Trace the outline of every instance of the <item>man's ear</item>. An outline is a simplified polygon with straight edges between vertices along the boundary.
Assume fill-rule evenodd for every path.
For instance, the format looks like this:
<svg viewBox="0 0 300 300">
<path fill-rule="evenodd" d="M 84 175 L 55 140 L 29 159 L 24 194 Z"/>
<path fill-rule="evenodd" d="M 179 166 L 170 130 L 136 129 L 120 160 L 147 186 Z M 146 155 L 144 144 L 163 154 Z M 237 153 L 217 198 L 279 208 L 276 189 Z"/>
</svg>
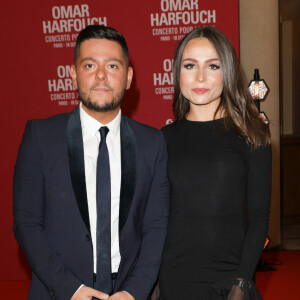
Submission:
<svg viewBox="0 0 300 300">
<path fill-rule="evenodd" d="M 130 65 L 128 68 L 127 81 L 126 90 L 128 90 L 130 88 L 133 77 L 133 69 Z"/>
<path fill-rule="evenodd" d="M 77 89 L 78 87 L 77 82 L 77 78 L 76 69 L 75 65 L 72 65 L 71 68 L 71 75 L 74 88 Z"/>
</svg>

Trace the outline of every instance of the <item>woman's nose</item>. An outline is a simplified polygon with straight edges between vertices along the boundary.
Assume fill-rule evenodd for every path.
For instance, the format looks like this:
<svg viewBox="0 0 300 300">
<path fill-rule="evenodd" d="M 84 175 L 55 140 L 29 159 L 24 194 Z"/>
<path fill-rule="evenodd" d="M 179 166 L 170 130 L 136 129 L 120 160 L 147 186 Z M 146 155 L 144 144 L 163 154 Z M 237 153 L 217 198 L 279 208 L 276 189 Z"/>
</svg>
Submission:
<svg viewBox="0 0 300 300">
<path fill-rule="evenodd" d="M 201 68 L 199 68 L 197 76 L 197 80 L 200 82 L 204 82 L 206 79 L 206 73 L 205 69 Z"/>
</svg>

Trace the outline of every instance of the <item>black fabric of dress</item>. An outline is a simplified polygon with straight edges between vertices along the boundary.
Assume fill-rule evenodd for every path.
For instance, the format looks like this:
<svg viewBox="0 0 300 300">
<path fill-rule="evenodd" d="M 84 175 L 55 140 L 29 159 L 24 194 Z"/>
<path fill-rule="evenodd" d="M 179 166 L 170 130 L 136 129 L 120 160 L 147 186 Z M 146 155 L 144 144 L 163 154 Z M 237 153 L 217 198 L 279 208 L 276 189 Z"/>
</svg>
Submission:
<svg viewBox="0 0 300 300">
<path fill-rule="evenodd" d="M 267 235 L 271 185 L 271 146 L 255 148 L 248 143 L 234 132 L 225 130 L 223 119 L 204 122 L 195 122 L 184 119 L 163 128 L 169 155 L 168 172 L 171 188 L 171 201 L 168 231 L 159 280 L 162 300 L 224 299 L 231 288 L 235 278 L 239 277 L 247 279 L 252 279 L 263 248 L 264 242 Z"/>
</svg>

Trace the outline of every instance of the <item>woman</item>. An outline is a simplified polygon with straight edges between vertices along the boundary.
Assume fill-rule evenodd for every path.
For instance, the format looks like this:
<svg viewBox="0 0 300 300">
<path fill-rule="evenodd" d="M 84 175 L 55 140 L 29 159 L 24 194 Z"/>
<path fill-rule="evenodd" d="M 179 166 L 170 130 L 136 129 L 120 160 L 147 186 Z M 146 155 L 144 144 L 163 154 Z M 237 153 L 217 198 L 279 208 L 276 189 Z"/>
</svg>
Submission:
<svg viewBox="0 0 300 300">
<path fill-rule="evenodd" d="M 178 45 L 174 60 L 174 78 L 175 90 L 173 107 L 175 122 L 162 129 L 166 139 L 169 155 L 168 173 L 171 185 L 171 204 L 168 231 L 159 282 L 162 300 L 221 299 L 246 299 L 246 294 L 255 290 L 252 281 L 257 263 L 260 257 L 267 234 L 271 183 L 271 153 L 269 128 L 258 116 L 258 112 L 248 90 L 246 82 L 238 64 L 234 50 L 228 39 L 219 31 L 213 27 L 199 27 L 190 32 Z"/>
</svg>

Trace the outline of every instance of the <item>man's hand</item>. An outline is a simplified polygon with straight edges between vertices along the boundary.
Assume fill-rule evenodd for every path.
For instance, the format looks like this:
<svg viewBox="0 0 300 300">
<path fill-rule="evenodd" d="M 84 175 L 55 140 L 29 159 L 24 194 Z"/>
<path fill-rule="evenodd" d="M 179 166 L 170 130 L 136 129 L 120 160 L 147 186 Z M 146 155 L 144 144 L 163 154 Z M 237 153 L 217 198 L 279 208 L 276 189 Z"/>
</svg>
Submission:
<svg viewBox="0 0 300 300">
<path fill-rule="evenodd" d="M 109 297 L 109 295 L 94 289 L 89 287 L 83 286 L 72 296 L 71 300 L 91 300 L 93 296 L 94 297 L 101 300 L 104 299 L 108 299 Z M 117 298 L 115 299 L 119 299 L 119 298 Z M 121 300 L 123 298 L 120 298 Z"/>
<path fill-rule="evenodd" d="M 122 291 L 121 291 L 119 292 L 118 292 L 109 297 L 108 300 L 135 300 L 135 298 L 133 296 L 126 292 Z"/>
</svg>

